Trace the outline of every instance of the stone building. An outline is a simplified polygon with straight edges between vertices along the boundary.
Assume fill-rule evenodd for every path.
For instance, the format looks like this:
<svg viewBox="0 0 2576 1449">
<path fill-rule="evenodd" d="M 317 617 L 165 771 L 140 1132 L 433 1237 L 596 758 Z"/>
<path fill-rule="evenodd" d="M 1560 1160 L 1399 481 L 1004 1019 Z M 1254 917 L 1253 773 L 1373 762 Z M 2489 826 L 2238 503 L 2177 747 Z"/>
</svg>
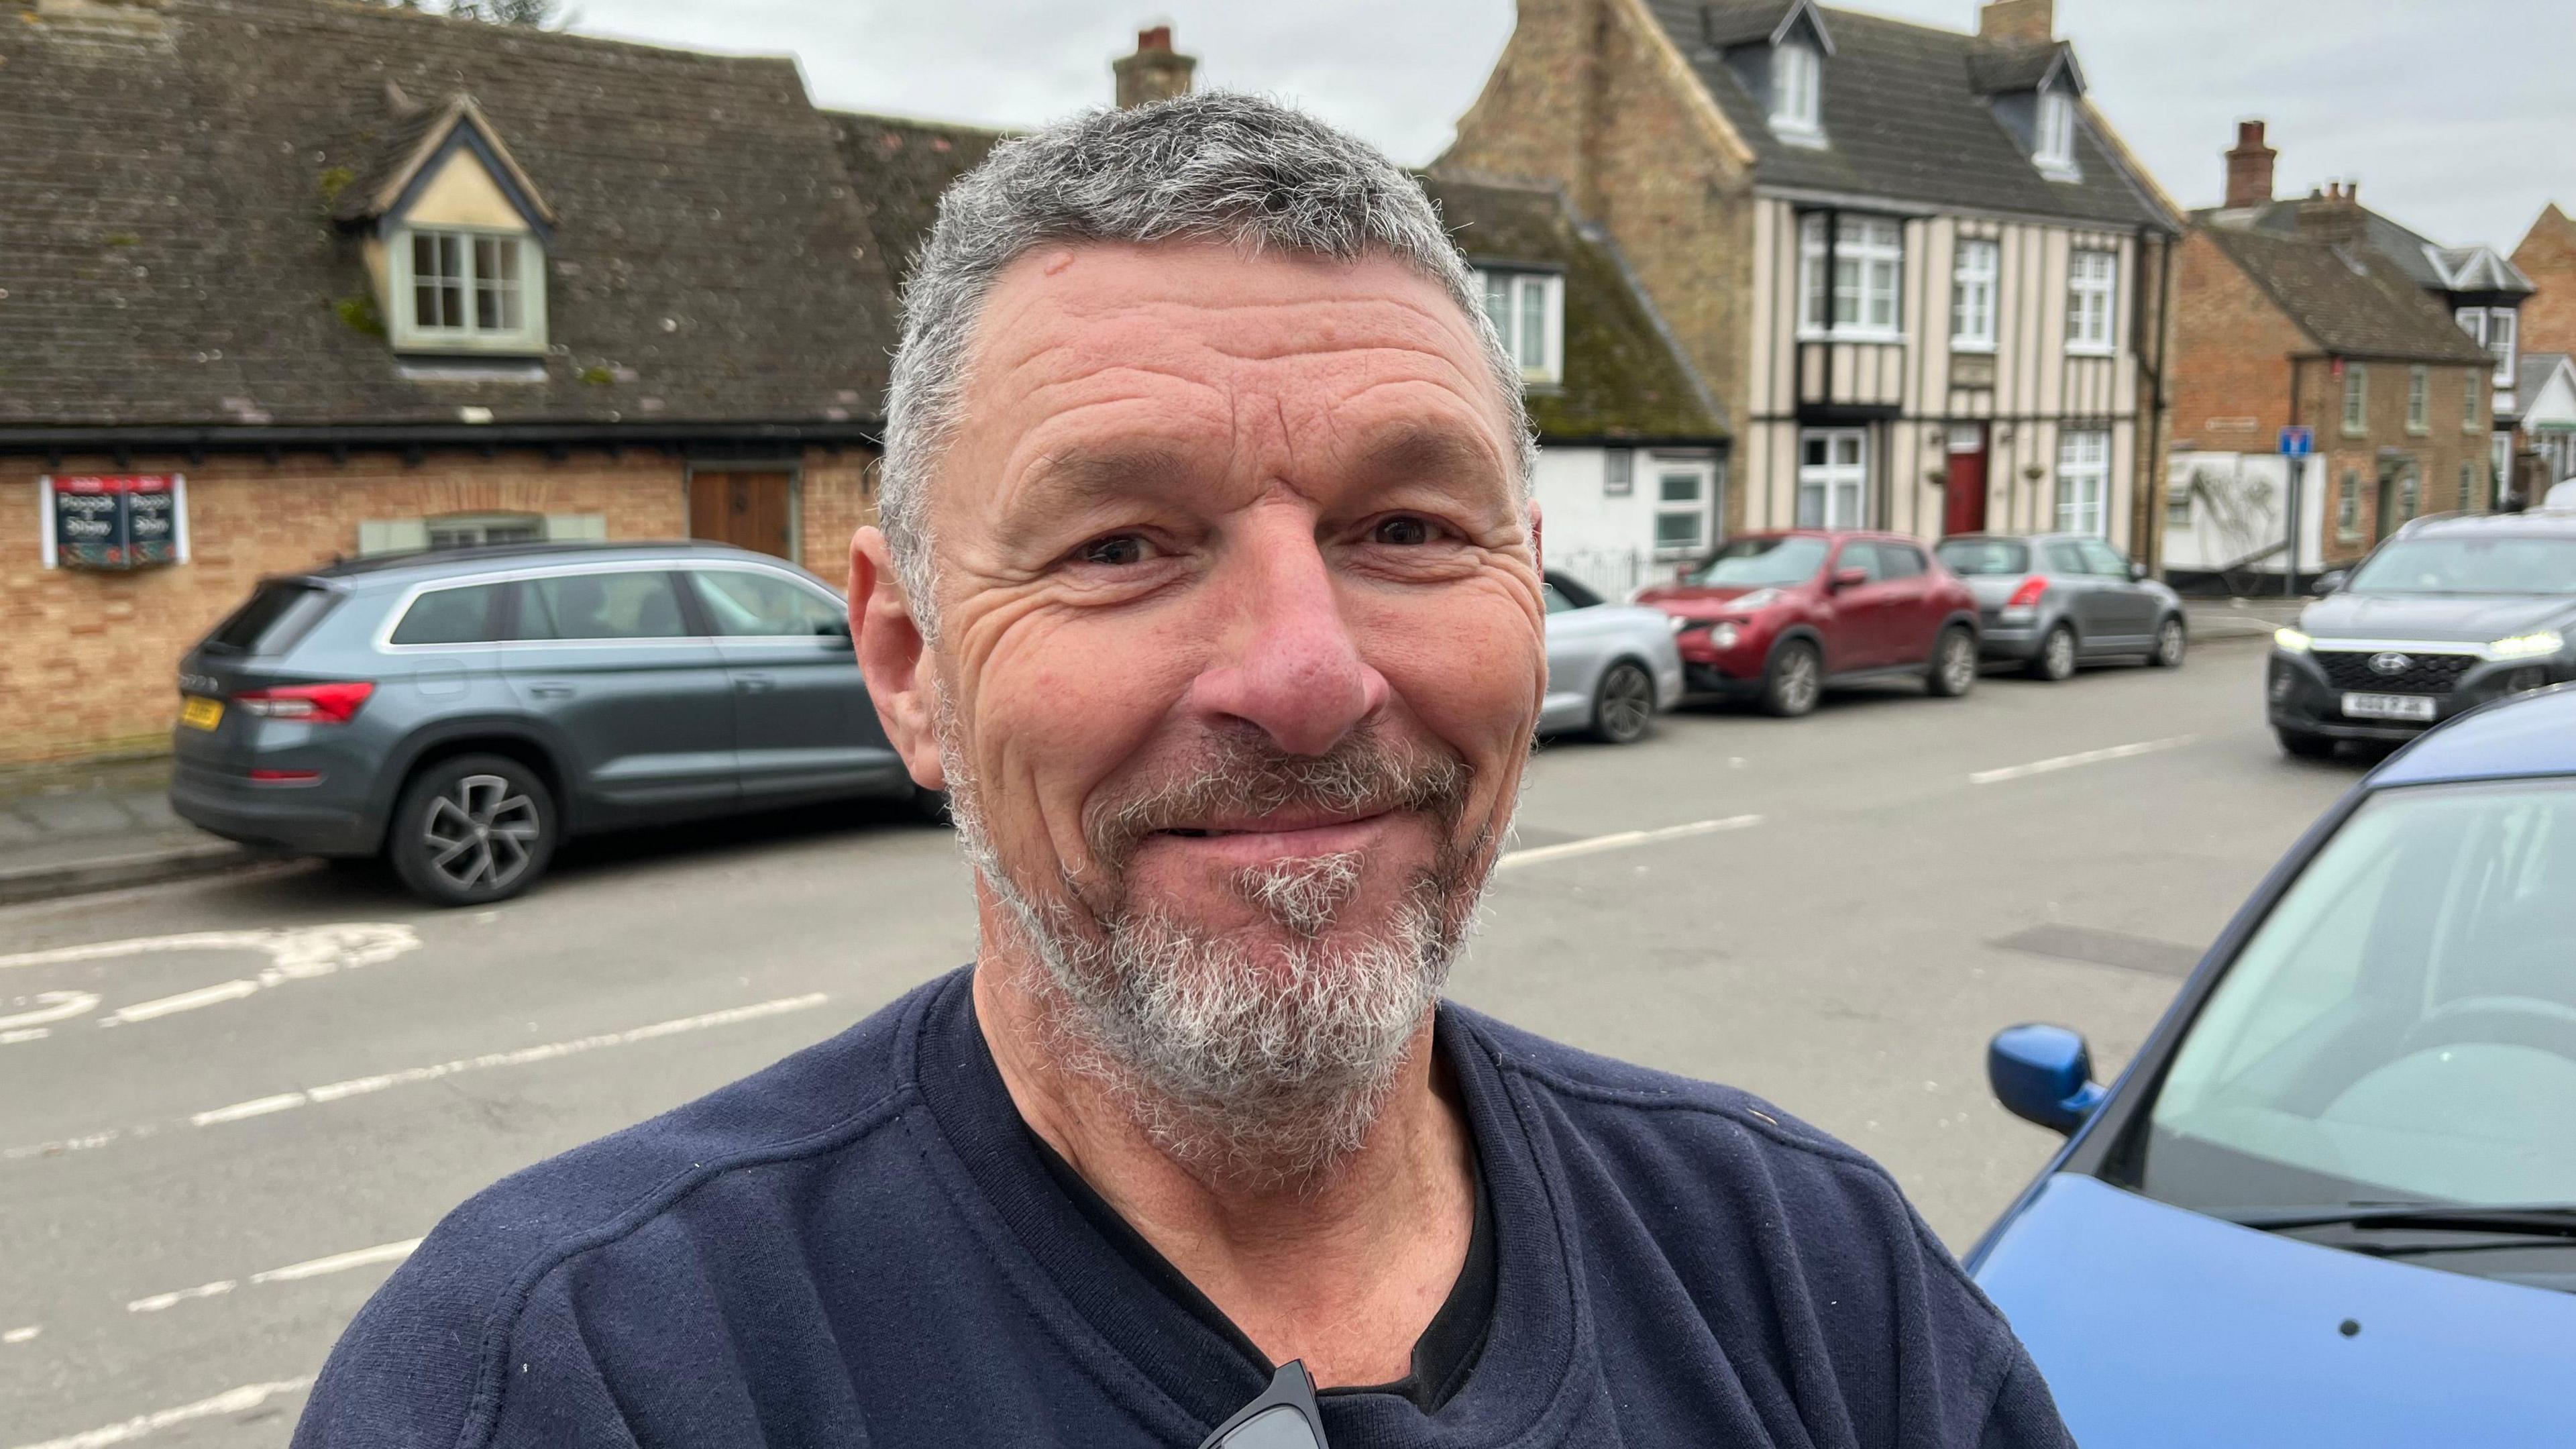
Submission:
<svg viewBox="0 0 2576 1449">
<path fill-rule="evenodd" d="M 1871 526 L 1916 532 L 2081 528 L 2152 557 L 2166 371 L 2168 258 L 2179 217 L 2091 106 L 2073 49 L 2055 36 L 2051 0 L 1993 0 L 1972 35 L 1789 0 L 1520 0 L 1517 29 L 1437 170 L 1549 180 L 1617 245 L 1735 427 L 1734 480 L 1722 512 L 1729 527 Z"/>
<path fill-rule="evenodd" d="M 871 473 L 894 311 L 888 263 L 832 122 L 809 103 L 793 61 L 709 56 L 320 0 L 0 0 L 0 645 L 0 763 L 158 746 L 175 707 L 175 662 L 264 575 L 374 551 L 511 539 L 720 537 L 796 560 L 837 582 L 851 529 L 872 516 Z M 150 501 L 153 541 L 117 546 L 119 515 L 81 511 L 128 495 Z"/>
</svg>

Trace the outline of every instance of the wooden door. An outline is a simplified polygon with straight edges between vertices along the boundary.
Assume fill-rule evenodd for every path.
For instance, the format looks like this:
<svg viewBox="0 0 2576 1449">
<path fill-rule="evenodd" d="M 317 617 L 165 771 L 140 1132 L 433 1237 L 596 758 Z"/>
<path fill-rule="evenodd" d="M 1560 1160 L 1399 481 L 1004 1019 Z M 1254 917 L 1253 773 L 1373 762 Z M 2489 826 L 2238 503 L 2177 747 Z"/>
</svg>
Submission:
<svg viewBox="0 0 2576 1449">
<path fill-rule="evenodd" d="M 721 541 L 782 558 L 792 558 L 791 476 L 784 472 L 701 472 L 690 479 L 690 529 L 693 537 Z"/>
<path fill-rule="evenodd" d="M 1944 535 L 1982 532 L 1985 528 L 1988 490 L 1986 442 L 1984 424 L 1952 425 L 1947 436 Z"/>
</svg>

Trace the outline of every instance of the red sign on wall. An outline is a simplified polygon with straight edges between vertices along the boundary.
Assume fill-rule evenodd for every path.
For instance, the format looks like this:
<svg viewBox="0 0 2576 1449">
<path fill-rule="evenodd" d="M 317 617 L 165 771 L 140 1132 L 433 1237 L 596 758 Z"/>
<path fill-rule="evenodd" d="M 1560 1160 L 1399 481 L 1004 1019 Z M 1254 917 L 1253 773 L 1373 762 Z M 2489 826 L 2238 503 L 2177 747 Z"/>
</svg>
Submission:
<svg viewBox="0 0 2576 1449">
<path fill-rule="evenodd" d="M 119 570 L 188 561 L 185 475 L 86 475 L 41 478 L 38 493 L 43 516 L 40 532 L 45 567 Z"/>
</svg>

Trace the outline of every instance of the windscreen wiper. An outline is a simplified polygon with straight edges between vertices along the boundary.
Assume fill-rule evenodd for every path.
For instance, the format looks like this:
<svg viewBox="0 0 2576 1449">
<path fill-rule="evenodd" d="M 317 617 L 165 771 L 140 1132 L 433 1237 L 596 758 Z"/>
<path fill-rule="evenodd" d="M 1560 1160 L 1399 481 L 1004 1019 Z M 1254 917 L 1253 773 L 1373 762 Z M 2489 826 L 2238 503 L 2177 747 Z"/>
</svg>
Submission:
<svg viewBox="0 0 2576 1449">
<path fill-rule="evenodd" d="M 2340 1208 L 2265 1210 L 2218 1214 L 2231 1222 L 2265 1231 L 2289 1231 L 2317 1227 L 2443 1231 L 2576 1239 L 2576 1205 L 2480 1206 L 2429 1204 L 2355 1204 Z"/>
</svg>

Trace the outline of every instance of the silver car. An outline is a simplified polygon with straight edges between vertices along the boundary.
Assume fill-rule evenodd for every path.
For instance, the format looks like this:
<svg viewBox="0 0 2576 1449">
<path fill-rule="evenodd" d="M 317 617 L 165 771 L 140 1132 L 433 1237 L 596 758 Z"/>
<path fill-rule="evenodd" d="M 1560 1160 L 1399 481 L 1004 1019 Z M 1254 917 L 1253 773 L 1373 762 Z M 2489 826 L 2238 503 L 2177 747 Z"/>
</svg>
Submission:
<svg viewBox="0 0 2576 1449">
<path fill-rule="evenodd" d="M 1559 573 L 1544 575 L 1545 625 L 1549 672 L 1540 725 L 1541 733 L 1587 731 L 1606 743 L 1627 744 L 1645 735 L 1654 715 L 1675 705 L 1683 693 L 1683 668 L 1673 636 L 1675 620 L 1658 609 L 1610 604 L 1579 582 Z"/>
<path fill-rule="evenodd" d="M 2098 536 L 2060 533 L 2020 537 L 1965 533 L 1942 540 L 1935 549 L 1942 563 L 1968 583 L 1978 602 L 1984 657 L 2021 664 L 2032 677 L 2054 681 L 2070 677 L 2081 663 L 2128 657 L 2169 669 L 2182 664 L 2188 639 L 2184 607 L 2179 595 Z"/>
</svg>

